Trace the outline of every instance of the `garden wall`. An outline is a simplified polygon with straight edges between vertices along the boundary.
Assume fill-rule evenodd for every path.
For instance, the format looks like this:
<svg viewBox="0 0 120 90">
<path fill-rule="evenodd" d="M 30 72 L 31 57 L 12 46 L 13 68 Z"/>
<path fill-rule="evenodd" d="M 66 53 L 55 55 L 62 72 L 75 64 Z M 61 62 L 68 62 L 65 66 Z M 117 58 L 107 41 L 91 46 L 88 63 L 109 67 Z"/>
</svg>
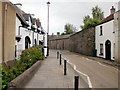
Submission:
<svg viewBox="0 0 120 90">
<path fill-rule="evenodd" d="M 52 49 L 67 50 L 72 51 L 70 52 L 75 52 L 80 53 L 86 55 L 93 56 L 95 53 L 95 28 L 93 27 L 94 28 L 90 28 L 86 30 L 83 30 L 71 35 L 67 35 L 67 36 L 65 35 L 61 36 L 53 35 L 55 36 L 51 35 L 49 38 L 49 48 Z"/>
</svg>

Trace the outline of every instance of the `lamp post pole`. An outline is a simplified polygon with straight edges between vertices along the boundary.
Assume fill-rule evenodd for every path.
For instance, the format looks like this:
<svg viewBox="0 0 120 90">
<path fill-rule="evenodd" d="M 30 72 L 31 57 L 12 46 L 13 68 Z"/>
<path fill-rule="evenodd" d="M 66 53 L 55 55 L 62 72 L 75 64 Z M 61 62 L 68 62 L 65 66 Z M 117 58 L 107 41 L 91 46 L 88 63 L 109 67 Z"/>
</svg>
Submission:
<svg viewBox="0 0 120 90">
<path fill-rule="evenodd" d="M 47 56 L 49 56 L 49 12 L 50 2 L 48 0 L 47 4 L 48 10 L 48 14 L 47 27 Z"/>
</svg>

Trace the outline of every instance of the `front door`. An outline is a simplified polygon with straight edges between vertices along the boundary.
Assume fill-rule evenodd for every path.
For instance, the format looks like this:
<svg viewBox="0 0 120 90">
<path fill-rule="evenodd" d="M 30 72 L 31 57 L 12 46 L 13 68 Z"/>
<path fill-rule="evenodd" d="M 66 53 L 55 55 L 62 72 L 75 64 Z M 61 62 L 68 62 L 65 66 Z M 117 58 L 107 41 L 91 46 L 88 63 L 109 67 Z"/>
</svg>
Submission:
<svg viewBox="0 0 120 90">
<path fill-rule="evenodd" d="M 106 52 L 105 50 L 106 56 L 106 60 L 111 60 L 111 43 L 108 39 L 105 44 L 105 48 Z"/>
</svg>

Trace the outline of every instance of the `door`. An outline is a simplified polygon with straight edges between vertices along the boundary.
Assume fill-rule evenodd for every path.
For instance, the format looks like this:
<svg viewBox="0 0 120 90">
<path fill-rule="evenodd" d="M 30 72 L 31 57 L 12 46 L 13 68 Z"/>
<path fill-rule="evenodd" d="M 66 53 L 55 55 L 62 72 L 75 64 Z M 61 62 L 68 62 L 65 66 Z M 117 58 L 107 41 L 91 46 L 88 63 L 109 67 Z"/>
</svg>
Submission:
<svg viewBox="0 0 120 90">
<path fill-rule="evenodd" d="M 106 60 L 111 60 L 111 43 L 108 39 L 105 44 L 105 48 L 106 52 L 105 50 L 106 56 Z"/>
</svg>

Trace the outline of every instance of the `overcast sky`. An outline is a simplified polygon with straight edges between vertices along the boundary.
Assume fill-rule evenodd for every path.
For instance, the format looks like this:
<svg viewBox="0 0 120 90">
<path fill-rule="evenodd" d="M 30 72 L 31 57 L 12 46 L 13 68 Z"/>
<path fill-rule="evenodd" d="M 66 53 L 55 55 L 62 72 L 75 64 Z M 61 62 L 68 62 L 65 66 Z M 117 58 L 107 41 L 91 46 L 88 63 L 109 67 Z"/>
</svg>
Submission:
<svg viewBox="0 0 120 90">
<path fill-rule="evenodd" d="M 52 33 L 56 34 L 56 32 L 63 32 L 64 30 L 64 25 L 67 23 L 73 24 L 76 28 L 80 30 L 80 25 L 82 25 L 82 21 L 84 16 L 87 15 L 91 15 L 91 11 L 92 7 L 96 6 L 97 4 L 104 12 L 105 17 L 109 15 L 110 14 L 110 10 L 112 6 L 115 6 L 116 10 L 119 10 L 117 9 L 118 7 L 118 1 L 120 0 L 109 0 L 109 3 L 108 0 L 83 0 L 85 1 L 81 0 L 49 0 L 51 2 L 50 7 L 50 26 L 49 33 L 52 34 Z M 33 17 L 40 18 L 40 20 L 45 31 L 46 30 L 47 32 L 47 5 L 46 3 L 48 0 L 10 0 L 13 4 L 17 3 L 21 3 L 22 5 L 22 10 L 23 10 L 27 13 L 35 14 L 35 16 Z"/>
</svg>

